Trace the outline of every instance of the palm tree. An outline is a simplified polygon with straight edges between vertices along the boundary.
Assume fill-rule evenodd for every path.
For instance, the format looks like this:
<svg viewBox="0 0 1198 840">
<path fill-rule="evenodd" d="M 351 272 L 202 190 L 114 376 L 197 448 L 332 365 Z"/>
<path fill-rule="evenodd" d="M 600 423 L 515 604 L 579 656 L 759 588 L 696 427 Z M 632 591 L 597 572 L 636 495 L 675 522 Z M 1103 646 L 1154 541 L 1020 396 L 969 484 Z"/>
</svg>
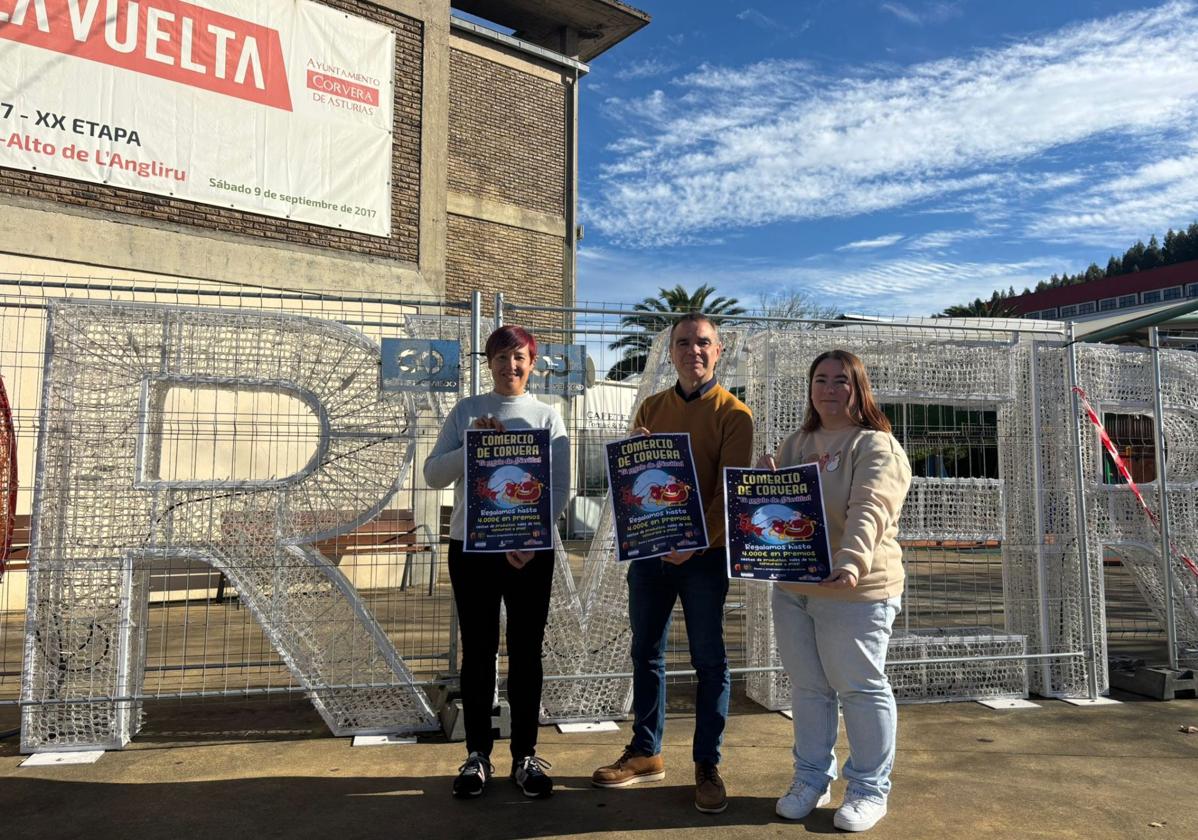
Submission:
<svg viewBox="0 0 1198 840">
<path fill-rule="evenodd" d="M 660 288 L 658 297 L 648 297 L 631 307 L 635 313 L 621 317 L 621 326 L 640 331 L 625 335 L 610 344 L 608 349 L 623 350 L 623 357 L 608 371 L 608 380 L 622 380 L 643 371 L 654 336 L 673 323 L 679 315 L 694 311 L 702 312 L 710 317 L 714 324 L 733 316 L 744 314 L 746 310 L 738 305 L 736 298 L 714 297 L 715 287 L 704 284 L 691 293 L 680 284 L 671 289 Z"/>
<path fill-rule="evenodd" d="M 934 317 L 1009 318 L 1016 318 L 1020 317 L 1016 306 L 1008 299 L 1000 296 L 996 293 L 989 301 L 978 298 L 971 303 L 950 306 Z"/>
</svg>

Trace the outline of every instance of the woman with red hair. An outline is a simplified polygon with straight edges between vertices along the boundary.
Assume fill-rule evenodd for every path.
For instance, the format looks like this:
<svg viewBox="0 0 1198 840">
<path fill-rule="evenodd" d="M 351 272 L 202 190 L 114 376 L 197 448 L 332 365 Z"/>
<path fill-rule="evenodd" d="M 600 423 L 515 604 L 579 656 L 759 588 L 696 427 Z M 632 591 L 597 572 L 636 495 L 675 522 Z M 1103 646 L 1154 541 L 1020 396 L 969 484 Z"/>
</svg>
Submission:
<svg viewBox="0 0 1198 840">
<path fill-rule="evenodd" d="M 452 786 L 455 797 L 473 797 L 482 793 L 493 772 L 490 755 L 493 746 L 492 711 L 499 640 L 500 602 L 506 605 L 508 670 L 507 689 L 512 725 L 510 747 L 513 760 L 511 778 L 527 797 L 540 798 L 550 795 L 554 784 L 545 771 L 550 765 L 536 755 L 542 681 L 542 645 L 548 613 L 554 566 L 554 550 L 495 553 L 473 552 L 465 549 L 464 438 L 467 429 L 550 429 L 551 446 L 551 507 L 554 524 L 563 512 L 568 498 L 570 453 L 565 426 L 558 412 L 525 390 L 537 356 L 536 338 L 520 326 L 504 326 L 491 333 L 484 349 L 494 384 L 492 392 L 462 399 L 448 415 L 433 450 L 424 463 L 424 475 L 429 486 L 439 489 L 454 485 L 454 504 L 450 526 L 449 567 L 462 642 L 461 689 L 468 756 Z"/>
</svg>

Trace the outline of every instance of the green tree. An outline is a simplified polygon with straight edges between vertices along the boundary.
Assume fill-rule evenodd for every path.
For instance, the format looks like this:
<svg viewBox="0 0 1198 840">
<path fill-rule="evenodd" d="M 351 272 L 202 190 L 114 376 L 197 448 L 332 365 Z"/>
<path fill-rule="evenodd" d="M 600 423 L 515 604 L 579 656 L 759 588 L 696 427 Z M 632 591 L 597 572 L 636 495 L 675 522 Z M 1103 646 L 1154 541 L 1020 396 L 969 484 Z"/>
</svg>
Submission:
<svg viewBox="0 0 1198 840">
<path fill-rule="evenodd" d="M 660 288 L 658 297 L 648 297 L 633 306 L 634 313 L 621 317 L 621 326 L 637 331 L 621 337 L 609 345 L 609 349 L 624 351 L 622 358 L 612 366 L 607 375 L 608 380 L 623 380 L 644 370 L 653 338 L 682 314 L 697 310 L 710 316 L 713 323 L 719 323 L 733 316 L 745 314 L 746 310 L 738 305 L 738 299 L 715 296 L 716 289 L 706 283 L 690 293 L 680 284 L 671 289 Z"/>
<path fill-rule="evenodd" d="M 1141 270 L 1144 258 L 1146 247 L 1142 241 L 1139 240 L 1125 252 L 1123 259 L 1123 264 L 1125 273 L 1129 273 Z"/>
<path fill-rule="evenodd" d="M 971 303 L 950 306 L 934 317 L 1009 318 L 1019 318 L 1015 305 L 1009 300 L 995 292 L 989 300 L 978 298 Z"/>
<path fill-rule="evenodd" d="M 1143 260 L 1140 264 L 1141 270 L 1148 270 L 1163 265 L 1163 256 L 1156 236 L 1152 235 L 1145 251 Z"/>
<path fill-rule="evenodd" d="M 1039 292 L 1048 289 L 1091 282 L 1095 280 L 1123 275 L 1198 259 L 1198 222 L 1192 222 L 1186 229 L 1177 231 L 1170 228 L 1164 237 L 1163 244 L 1153 234 L 1147 246 L 1141 240 L 1128 248 L 1122 257 L 1111 255 L 1104 270 L 1093 262 L 1086 270 L 1075 275 L 1064 273 L 1059 276 L 1055 273 L 1047 280 L 1040 280 L 1033 291 Z M 951 313 L 962 317 L 978 313 L 1000 311 L 1004 308 L 994 303 L 1011 294 L 1012 288 L 1005 293 L 997 291 L 991 301 L 977 299 L 972 303 L 949 307 L 937 317 Z"/>
</svg>

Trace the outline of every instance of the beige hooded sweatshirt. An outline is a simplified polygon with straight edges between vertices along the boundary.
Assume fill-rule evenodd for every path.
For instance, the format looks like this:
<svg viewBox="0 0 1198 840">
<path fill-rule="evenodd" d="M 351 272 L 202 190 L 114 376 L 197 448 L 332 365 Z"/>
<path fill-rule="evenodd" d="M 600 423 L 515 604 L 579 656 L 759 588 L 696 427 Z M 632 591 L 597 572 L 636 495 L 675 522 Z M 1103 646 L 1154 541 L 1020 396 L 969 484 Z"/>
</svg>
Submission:
<svg viewBox="0 0 1198 840">
<path fill-rule="evenodd" d="M 911 469 L 905 452 L 891 433 L 855 427 L 832 431 L 795 432 L 784 440 L 775 458 L 779 467 L 819 462 L 824 507 L 833 568 L 848 568 L 858 576 L 855 589 L 831 589 L 808 583 L 777 584 L 799 593 L 847 601 L 882 601 L 898 596 L 903 592 L 905 576 L 901 560 L 902 551 L 897 539 L 899 515 L 911 482 Z"/>
</svg>

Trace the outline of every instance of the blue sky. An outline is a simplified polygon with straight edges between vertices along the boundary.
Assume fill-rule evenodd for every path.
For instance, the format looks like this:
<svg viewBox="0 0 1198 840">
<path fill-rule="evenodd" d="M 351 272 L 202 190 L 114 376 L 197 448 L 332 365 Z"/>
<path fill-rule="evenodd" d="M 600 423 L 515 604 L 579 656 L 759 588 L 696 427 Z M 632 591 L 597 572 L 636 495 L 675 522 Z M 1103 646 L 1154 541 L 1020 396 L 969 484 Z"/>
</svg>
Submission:
<svg viewBox="0 0 1198 840">
<path fill-rule="evenodd" d="M 798 288 L 820 304 L 856 313 L 926 315 L 1012 285 L 1020 291 L 1055 272 L 1074 272 L 1198 217 L 1198 2 L 1147 3 L 1068 0 L 949 0 L 783 2 L 707 0 L 639 0 L 653 23 L 593 62 L 580 87 L 580 217 L 586 232 L 579 251 L 579 300 L 632 303 L 664 286 L 710 284 L 754 307 L 762 294 Z"/>
</svg>

